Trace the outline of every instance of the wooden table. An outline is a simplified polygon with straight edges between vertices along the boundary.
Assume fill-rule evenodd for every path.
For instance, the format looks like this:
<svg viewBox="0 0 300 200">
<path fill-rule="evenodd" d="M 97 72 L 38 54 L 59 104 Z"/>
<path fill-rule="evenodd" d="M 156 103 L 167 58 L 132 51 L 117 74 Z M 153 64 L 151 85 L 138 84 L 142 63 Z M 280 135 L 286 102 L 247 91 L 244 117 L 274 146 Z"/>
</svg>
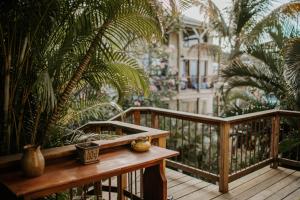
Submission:
<svg viewBox="0 0 300 200">
<path fill-rule="evenodd" d="M 22 175 L 21 171 L 14 171 L 1 174 L 0 175 L 1 188 L 0 186 L 1 199 L 10 199 L 14 198 L 27 199 L 32 199 L 63 191 L 69 188 L 81 186 L 89 183 L 114 176 L 121 175 L 136 170 L 146 168 L 143 175 L 144 185 L 143 183 L 144 200 L 167 200 L 167 183 L 163 166 L 163 161 L 164 159 L 178 155 L 178 152 L 154 146 L 152 146 L 148 152 L 140 153 L 133 152 L 127 148 L 123 147 L 100 155 L 100 162 L 95 164 L 86 165 L 82 165 L 73 160 L 66 160 L 62 162 L 46 165 L 45 172 L 42 176 L 34 178 L 27 178 Z"/>
</svg>

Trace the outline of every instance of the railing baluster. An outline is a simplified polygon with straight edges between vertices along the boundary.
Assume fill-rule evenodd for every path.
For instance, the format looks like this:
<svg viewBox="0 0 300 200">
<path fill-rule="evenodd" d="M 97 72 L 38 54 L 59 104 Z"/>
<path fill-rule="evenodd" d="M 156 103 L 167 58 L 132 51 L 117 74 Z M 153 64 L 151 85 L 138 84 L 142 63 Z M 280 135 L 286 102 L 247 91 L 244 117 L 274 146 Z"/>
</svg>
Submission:
<svg viewBox="0 0 300 200">
<path fill-rule="evenodd" d="M 151 127 L 154 128 L 159 128 L 159 116 L 154 112 L 152 112 L 151 115 Z"/>
<path fill-rule="evenodd" d="M 238 135 L 238 131 L 236 127 L 238 126 L 236 125 L 234 126 L 235 136 L 235 171 L 239 170 L 238 169 L 238 141 L 239 143 L 238 139 L 239 141 Z"/>
<path fill-rule="evenodd" d="M 254 142 L 255 140 L 254 145 L 254 163 L 256 163 L 256 151 L 257 139 L 258 129 L 257 124 L 257 120 L 254 120 L 254 131 L 255 137 Z"/>
<path fill-rule="evenodd" d="M 239 131 L 240 139 L 240 152 L 241 156 L 240 161 L 240 169 L 244 168 L 243 167 L 243 129 L 241 128 L 242 124 L 238 124 L 240 125 L 238 126 L 241 131 L 240 133 Z"/>
<path fill-rule="evenodd" d="M 135 179 L 134 177 L 135 183 L 135 196 L 137 193 L 137 175 L 136 171 L 134 171 Z"/>
<path fill-rule="evenodd" d="M 211 126 L 210 124 L 209 127 L 209 164 L 208 162 L 209 167 L 209 171 L 212 171 L 211 164 L 211 145 L 212 147 L 211 142 L 212 138 L 210 137 L 212 137 Z"/>
<path fill-rule="evenodd" d="M 231 137 L 231 146 L 230 161 L 230 172 L 231 174 L 234 170 L 233 169 L 233 154 L 235 154 L 235 150 L 236 148 L 234 146 L 234 142 L 233 144 L 234 138 L 233 139 L 234 135 L 234 132 L 233 132 L 230 137 Z M 234 148 L 234 152 L 233 150 Z"/>
<path fill-rule="evenodd" d="M 195 126 L 194 135 L 195 135 L 194 142 L 194 147 L 195 155 L 197 155 L 197 138 L 198 124 L 199 123 L 195 122 Z M 198 167 L 199 165 L 199 163 L 197 163 L 197 165 L 196 163 L 194 167 Z M 197 161 L 199 160 L 197 159 L 196 159 Z"/>
<path fill-rule="evenodd" d="M 181 162 L 184 163 L 184 151 L 183 153 L 184 149 L 184 120 L 182 120 L 181 127 L 182 125 L 181 136 L 181 153 L 180 158 L 181 156 Z"/>
<path fill-rule="evenodd" d="M 201 165 L 201 169 L 204 170 L 204 125 L 205 124 L 201 123 L 201 130 L 202 128 L 201 135 L 202 139 L 201 144 L 201 162 L 202 160 Z"/>
<path fill-rule="evenodd" d="M 244 123 L 244 127 L 245 137 L 245 146 L 244 144 L 245 150 L 245 167 L 249 166 L 248 165 L 247 160 L 247 152 L 249 148 L 248 145 L 249 147 L 248 143 L 249 145 L 248 129 L 248 123 Z"/>
<path fill-rule="evenodd" d="M 109 178 L 108 182 L 109 180 L 109 192 L 108 190 L 109 194 L 108 193 L 109 196 L 109 200 L 111 200 L 111 178 Z"/>
<path fill-rule="evenodd" d="M 134 112 L 134 124 L 139 125 L 140 125 L 141 121 L 141 117 L 140 112 L 141 111 L 137 110 L 135 111 Z"/>
<path fill-rule="evenodd" d="M 249 165 L 251 165 L 252 153 L 252 137 L 253 127 L 253 123 L 251 120 L 248 124 L 250 129 L 250 135 L 249 150 L 250 150 L 249 155 Z"/>
<path fill-rule="evenodd" d="M 187 158 L 188 164 L 192 163 L 190 161 L 190 154 L 191 140 L 191 132 L 190 134 L 191 130 L 191 125 L 189 120 L 188 123 L 188 143 L 187 154 Z"/>
<path fill-rule="evenodd" d="M 140 169 L 140 197 L 143 198 L 143 191 L 144 193 L 143 188 L 143 180 L 144 182 L 143 177 L 143 169 Z"/>
</svg>

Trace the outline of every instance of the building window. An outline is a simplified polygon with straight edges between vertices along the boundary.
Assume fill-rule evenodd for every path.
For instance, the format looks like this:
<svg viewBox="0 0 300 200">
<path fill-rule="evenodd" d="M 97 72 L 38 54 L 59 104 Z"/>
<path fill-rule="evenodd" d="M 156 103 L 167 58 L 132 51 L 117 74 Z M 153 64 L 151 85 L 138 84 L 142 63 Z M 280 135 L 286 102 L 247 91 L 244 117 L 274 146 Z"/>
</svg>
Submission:
<svg viewBox="0 0 300 200">
<path fill-rule="evenodd" d="M 182 65 L 181 72 L 181 89 L 183 89 L 183 90 L 188 88 L 191 89 L 197 89 L 198 87 L 198 71 L 197 60 L 184 60 Z"/>
</svg>

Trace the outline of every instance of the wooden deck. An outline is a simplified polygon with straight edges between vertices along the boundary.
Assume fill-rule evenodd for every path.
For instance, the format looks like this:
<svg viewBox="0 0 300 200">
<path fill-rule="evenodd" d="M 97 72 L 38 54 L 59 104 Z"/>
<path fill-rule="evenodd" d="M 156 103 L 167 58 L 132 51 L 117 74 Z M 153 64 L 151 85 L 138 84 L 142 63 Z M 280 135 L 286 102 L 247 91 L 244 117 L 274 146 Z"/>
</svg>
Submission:
<svg viewBox="0 0 300 200">
<path fill-rule="evenodd" d="M 300 171 L 297 171 L 280 167 L 277 169 L 271 169 L 270 167 L 266 167 L 259 170 L 239 179 L 229 184 L 229 193 L 225 194 L 218 192 L 218 186 L 192 177 L 170 169 L 166 170 L 168 181 L 168 195 L 172 195 L 174 199 L 187 200 L 208 200 L 212 199 L 217 200 L 232 199 L 241 200 L 246 199 L 257 200 L 261 200 L 265 199 L 270 200 L 278 200 L 282 199 L 287 200 L 300 200 Z"/>
</svg>

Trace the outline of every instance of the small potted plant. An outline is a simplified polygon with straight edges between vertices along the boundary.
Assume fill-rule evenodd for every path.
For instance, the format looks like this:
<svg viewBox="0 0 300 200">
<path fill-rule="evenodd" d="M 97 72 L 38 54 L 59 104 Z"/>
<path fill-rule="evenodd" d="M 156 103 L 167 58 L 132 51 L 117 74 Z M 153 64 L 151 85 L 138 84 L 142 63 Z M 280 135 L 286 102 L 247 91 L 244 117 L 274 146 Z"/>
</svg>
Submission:
<svg viewBox="0 0 300 200">
<path fill-rule="evenodd" d="M 87 142 L 83 143 L 75 144 L 79 158 L 79 161 L 83 164 L 89 164 L 99 162 L 99 145 L 95 143 L 91 142 Z"/>
</svg>

